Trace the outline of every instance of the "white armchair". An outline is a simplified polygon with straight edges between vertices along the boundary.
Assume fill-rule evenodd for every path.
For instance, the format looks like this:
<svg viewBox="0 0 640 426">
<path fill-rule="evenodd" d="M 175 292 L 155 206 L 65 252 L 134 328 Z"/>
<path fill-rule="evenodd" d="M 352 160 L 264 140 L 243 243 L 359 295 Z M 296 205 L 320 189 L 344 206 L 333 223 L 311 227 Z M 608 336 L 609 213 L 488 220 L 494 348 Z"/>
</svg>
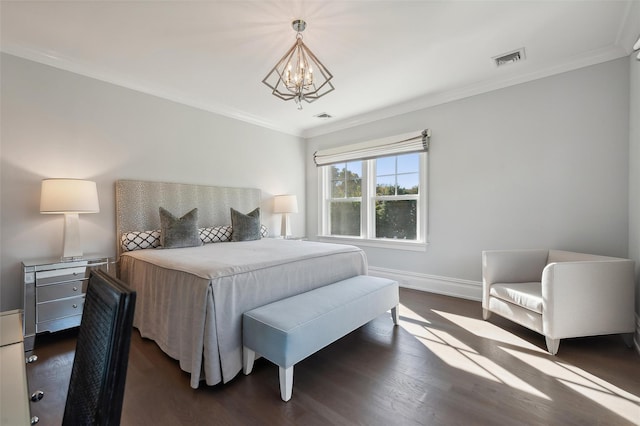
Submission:
<svg viewBox="0 0 640 426">
<path fill-rule="evenodd" d="M 488 320 L 492 312 L 545 335 L 547 349 L 553 356 L 557 353 L 561 339 L 566 338 L 621 333 L 628 346 L 632 346 L 632 338 L 635 327 L 634 296 L 635 292 L 634 277 L 634 264 L 632 260 L 555 250 L 494 250 L 482 252 L 483 295 L 482 299 L 483 319 Z"/>
</svg>

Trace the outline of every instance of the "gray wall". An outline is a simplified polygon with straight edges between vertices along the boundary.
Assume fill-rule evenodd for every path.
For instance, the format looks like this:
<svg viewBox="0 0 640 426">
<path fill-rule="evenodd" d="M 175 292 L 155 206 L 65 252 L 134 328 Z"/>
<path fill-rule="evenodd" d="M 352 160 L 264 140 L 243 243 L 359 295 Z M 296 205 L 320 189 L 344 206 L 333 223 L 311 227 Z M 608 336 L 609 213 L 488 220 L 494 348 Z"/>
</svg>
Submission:
<svg viewBox="0 0 640 426">
<path fill-rule="evenodd" d="M 114 182 L 118 179 L 137 179 L 243 187 L 257 187 L 263 190 L 263 221 L 275 235 L 279 233 L 279 215 L 271 215 L 272 195 L 283 193 L 298 194 L 301 212 L 292 218 L 293 232 L 301 236 L 305 227 L 304 144 L 302 139 L 262 128 L 103 82 L 21 59 L 10 55 L 1 54 L 1 128 L 0 306 L 2 310 L 21 307 L 20 261 L 60 255 L 62 248 L 63 217 L 59 215 L 39 215 L 40 180 L 56 176 L 97 180 L 101 212 L 96 214 L 81 215 L 81 235 L 85 252 L 115 254 L 115 225 Z"/>
<path fill-rule="evenodd" d="M 628 207 L 629 187 L 629 68 L 628 57 L 436 106 L 325 135 L 309 138 L 307 152 L 307 236 L 317 235 L 318 176 L 311 159 L 314 150 L 388 136 L 427 127 L 433 132 L 429 157 L 429 243 L 425 252 L 412 252 L 364 246 L 371 266 L 465 280 L 481 281 L 480 252 L 485 249 L 530 248 L 553 248 L 616 256 L 627 256 L 629 248 Z"/>
<path fill-rule="evenodd" d="M 640 314 L 640 60 L 636 59 L 637 52 L 630 56 L 630 121 L 629 172 L 630 176 L 629 181 L 629 257 L 636 261 L 636 312 Z M 640 346 L 640 335 L 638 335 L 636 341 Z"/>
</svg>

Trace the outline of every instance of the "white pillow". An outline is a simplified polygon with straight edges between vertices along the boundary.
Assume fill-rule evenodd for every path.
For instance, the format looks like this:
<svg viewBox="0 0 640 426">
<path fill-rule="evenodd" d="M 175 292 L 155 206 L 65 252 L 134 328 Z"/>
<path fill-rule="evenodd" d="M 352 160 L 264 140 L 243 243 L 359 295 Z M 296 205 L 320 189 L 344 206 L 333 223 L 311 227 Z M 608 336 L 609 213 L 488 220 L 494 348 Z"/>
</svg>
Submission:
<svg viewBox="0 0 640 426">
<path fill-rule="evenodd" d="M 232 228 L 228 225 L 224 226 L 219 226 L 203 228 L 199 228 L 199 233 L 201 241 L 205 244 L 210 243 L 224 242 L 229 241 L 232 233 Z"/>
<path fill-rule="evenodd" d="M 140 231 L 123 233 L 121 237 L 121 247 L 124 252 L 137 250 L 151 248 L 155 248 L 160 246 L 160 230 L 154 230 L 152 231 Z"/>
</svg>

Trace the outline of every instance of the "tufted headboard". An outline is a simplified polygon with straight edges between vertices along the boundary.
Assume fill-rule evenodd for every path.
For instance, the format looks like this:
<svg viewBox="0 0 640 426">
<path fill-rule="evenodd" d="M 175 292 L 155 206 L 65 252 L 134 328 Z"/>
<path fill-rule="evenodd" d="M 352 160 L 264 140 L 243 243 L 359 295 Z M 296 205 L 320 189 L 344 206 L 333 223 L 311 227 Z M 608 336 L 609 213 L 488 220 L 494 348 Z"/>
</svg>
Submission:
<svg viewBox="0 0 640 426">
<path fill-rule="evenodd" d="M 130 180 L 119 180 L 115 182 L 116 206 L 116 227 L 117 257 L 121 255 L 120 238 L 123 232 L 156 230 L 160 228 L 159 207 L 163 207 L 177 216 L 181 216 L 195 207 L 198 207 L 198 227 L 206 227 L 230 224 L 230 207 L 243 212 L 252 210 L 261 204 L 261 190 L 253 188 L 220 187 L 201 185 Z"/>
</svg>

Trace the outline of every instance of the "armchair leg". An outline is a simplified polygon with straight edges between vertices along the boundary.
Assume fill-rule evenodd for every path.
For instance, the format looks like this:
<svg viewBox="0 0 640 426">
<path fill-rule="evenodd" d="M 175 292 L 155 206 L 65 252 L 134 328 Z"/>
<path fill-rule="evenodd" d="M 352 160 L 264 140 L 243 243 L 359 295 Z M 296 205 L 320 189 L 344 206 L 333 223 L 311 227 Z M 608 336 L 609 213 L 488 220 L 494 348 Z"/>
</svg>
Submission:
<svg viewBox="0 0 640 426">
<path fill-rule="evenodd" d="M 491 311 L 490 311 L 487 309 L 483 308 L 482 312 L 482 316 L 484 320 L 488 320 L 489 319 L 491 315 Z"/>
<path fill-rule="evenodd" d="M 628 348 L 633 348 L 633 346 L 634 340 L 633 342 L 634 333 L 623 333 L 621 335 L 624 341 L 624 342 Z"/>
<path fill-rule="evenodd" d="M 545 337 L 546 345 L 549 353 L 552 355 L 556 355 L 558 351 L 559 347 L 560 339 L 552 339 L 546 336 Z"/>
</svg>

